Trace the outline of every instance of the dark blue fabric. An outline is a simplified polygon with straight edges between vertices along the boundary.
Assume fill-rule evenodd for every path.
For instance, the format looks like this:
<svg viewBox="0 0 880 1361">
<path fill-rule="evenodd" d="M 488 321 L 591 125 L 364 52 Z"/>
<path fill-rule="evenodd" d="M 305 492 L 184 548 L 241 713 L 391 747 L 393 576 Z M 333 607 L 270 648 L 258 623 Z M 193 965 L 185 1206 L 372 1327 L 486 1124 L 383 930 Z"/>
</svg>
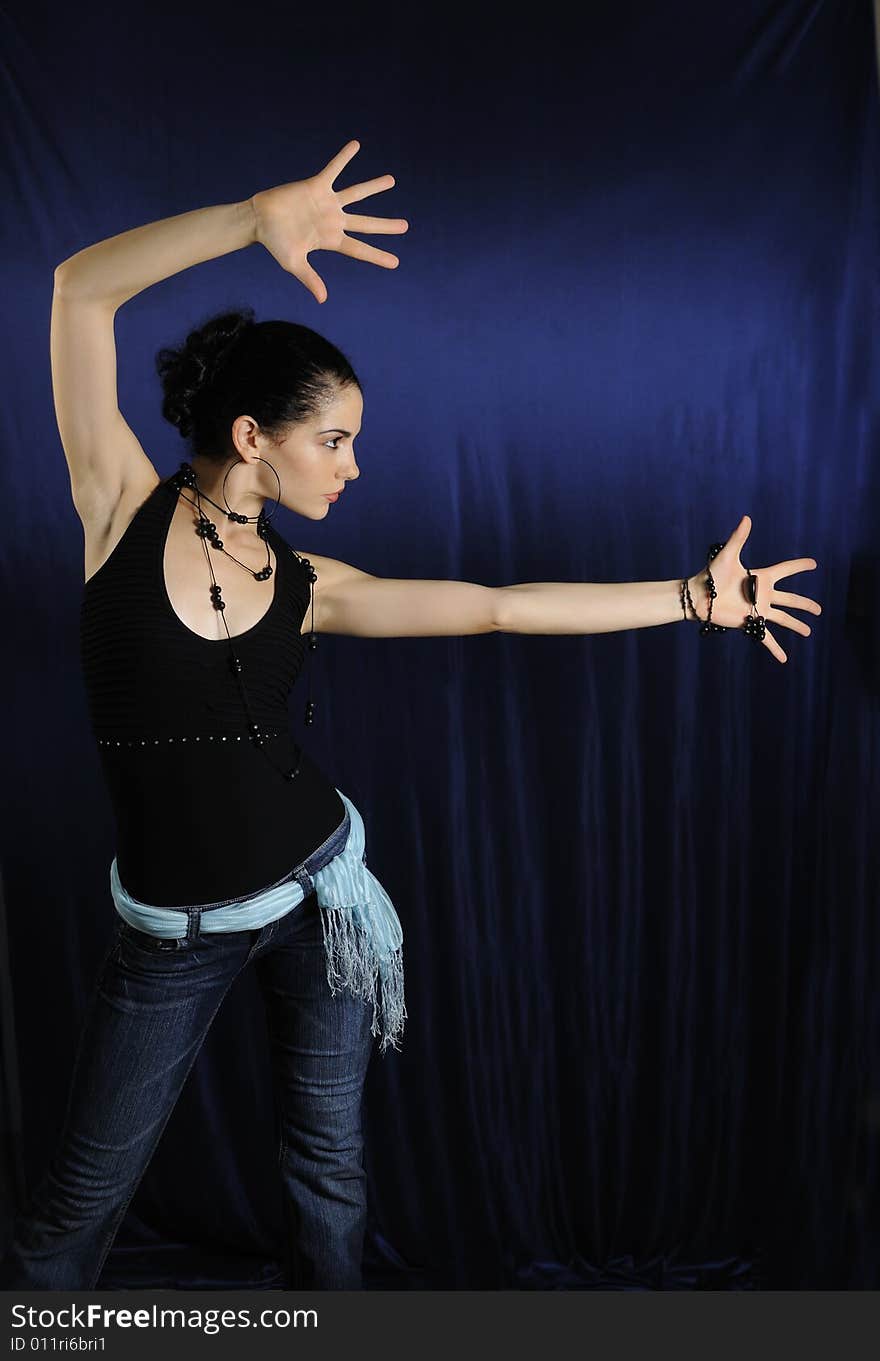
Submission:
<svg viewBox="0 0 880 1361">
<path fill-rule="evenodd" d="M 84 1001 L 114 919 L 105 876 L 115 843 L 75 659 L 83 548 L 53 414 L 47 334 L 54 265 L 90 243 L 134 226 L 314 173 L 353 136 L 362 144 L 341 185 L 392 172 L 398 184 L 363 210 L 410 220 L 407 236 L 363 238 L 401 255 L 395 272 L 322 252 L 310 258 L 330 290 L 322 307 L 258 246 L 193 268 L 136 297 L 116 315 L 120 407 L 163 476 L 185 451 L 161 415 L 153 353 L 228 303 L 311 324 L 349 353 L 366 394 L 358 481 L 320 527 L 286 513 L 278 525 L 292 545 L 381 575 L 485 582 L 665 580 L 693 573 L 748 512 L 747 565 L 813 555 L 819 569 L 783 584 L 823 602 L 809 639 L 775 626 L 787 665 L 733 632 L 707 639 L 683 624 L 598 635 L 324 640 L 315 658 L 316 721 L 306 744 L 365 814 L 370 864 L 399 909 L 406 939 L 408 1024 L 404 1051 L 369 1069 L 365 1133 L 371 1203 L 366 1285 L 434 1289 L 855 1289 L 879 1287 L 878 1196 L 878 559 L 877 370 L 878 108 L 874 33 L 869 2 L 610 3 L 542 7 L 517 27 L 508 6 L 453 14 L 260 6 L 149 6 L 4 9 L 5 372 L 2 567 L 11 664 L 3 672 L 6 799 L 2 851 L 25 1135 L 19 1154 L 29 1184 L 37 1178 L 57 1130 Z M 272 1285 L 282 1240 L 267 1042 L 255 981 L 244 974 L 221 1009 L 109 1258 L 103 1284 Z"/>
</svg>

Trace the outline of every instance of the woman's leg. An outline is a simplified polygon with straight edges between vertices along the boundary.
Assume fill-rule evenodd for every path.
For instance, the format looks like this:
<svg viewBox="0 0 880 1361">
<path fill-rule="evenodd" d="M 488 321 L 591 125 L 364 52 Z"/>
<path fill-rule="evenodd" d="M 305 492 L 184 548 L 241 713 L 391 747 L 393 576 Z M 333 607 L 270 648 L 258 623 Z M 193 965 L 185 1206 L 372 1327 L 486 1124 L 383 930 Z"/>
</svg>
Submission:
<svg viewBox="0 0 880 1361">
<path fill-rule="evenodd" d="M 119 922 L 112 944 L 95 980 L 76 1055 L 62 1132 L 49 1165 L 23 1214 L 16 1220 L 11 1247 L 0 1264 L 0 1289 L 93 1289 L 121 1221 L 149 1162 L 219 1006 L 259 938 L 259 931 L 202 934 L 190 923 L 190 938 L 170 950 L 151 937 Z"/>
<path fill-rule="evenodd" d="M 280 1168 L 284 1194 L 289 1289 L 362 1289 L 362 1261 L 367 1208 L 361 1116 L 363 1087 L 372 1049 L 372 1005 L 342 990 L 332 995 L 327 979 L 320 911 L 314 891 L 294 910 L 276 923 L 274 937 L 254 953 L 254 965 L 266 1008 L 280 1130 Z"/>
</svg>

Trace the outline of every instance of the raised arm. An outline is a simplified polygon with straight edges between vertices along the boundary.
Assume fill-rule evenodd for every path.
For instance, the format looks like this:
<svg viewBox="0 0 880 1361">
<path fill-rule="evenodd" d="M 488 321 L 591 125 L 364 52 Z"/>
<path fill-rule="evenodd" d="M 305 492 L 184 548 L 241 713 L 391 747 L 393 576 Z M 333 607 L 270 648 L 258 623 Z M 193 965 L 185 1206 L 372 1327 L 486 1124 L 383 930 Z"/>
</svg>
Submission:
<svg viewBox="0 0 880 1361">
<path fill-rule="evenodd" d="M 97 303 L 113 311 L 138 293 L 158 282 L 198 263 L 238 250 L 257 241 L 254 200 L 248 200 L 200 208 L 136 227 L 87 247 L 60 264 L 55 271 L 56 295 L 65 299 Z"/>
<path fill-rule="evenodd" d="M 87 247 L 59 265 L 55 271 L 50 330 L 51 369 L 56 419 L 70 475 L 72 499 L 82 522 L 99 532 L 110 525 L 119 502 L 129 496 L 142 501 L 159 477 L 118 407 L 117 368 L 114 327 L 115 313 L 121 304 L 152 284 L 194 264 L 248 245 L 256 239 L 254 209 L 250 201 L 204 208 L 142 226 Z"/>
<path fill-rule="evenodd" d="M 344 214 L 343 207 L 395 184 L 390 174 L 336 192 L 331 185 L 360 147 L 352 140 L 315 176 L 258 192 L 246 200 L 196 209 L 131 229 L 79 251 L 56 267 L 51 324 L 52 380 L 58 426 L 70 473 L 73 499 L 81 518 L 110 520 L 119 501 L 128 491 L 140 501 L 159 478 L 117 405 L 114 317 L 119 306 L 151 285 L 196 264 L 259 242 L 321 302 L 327 298 L 326 288 L 307 260 L 310 250 L 330 249 L 392 269 L 399 263 L 396 257 L 347 235 L 344 228 L 362 232 L 405 232 L 406 221 Z"/>
</svg>

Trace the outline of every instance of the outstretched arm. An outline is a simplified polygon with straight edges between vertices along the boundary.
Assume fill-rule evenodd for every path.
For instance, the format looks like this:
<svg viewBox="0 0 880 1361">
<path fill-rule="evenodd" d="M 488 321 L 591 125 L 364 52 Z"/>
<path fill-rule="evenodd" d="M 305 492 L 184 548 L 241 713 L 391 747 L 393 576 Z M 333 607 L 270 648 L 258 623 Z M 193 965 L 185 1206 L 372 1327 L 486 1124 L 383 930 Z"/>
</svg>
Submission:
<svg viewBox="0 0 880 1361">
<path fill-rule="evenodd" d="M 563 582 L 527 583 L 495 588 L 459 580 L 380 578 L 330 558 L 304 553 L 316 570 L 315 597 L 315 631 L 365 637 L 456 636 L 494 632 L 545 634 L 584 634 L 652 626 L 684 619 L 678 595 L 679 581 L 600 583 Z M 697 575 L 689 579 L 695 602 L 698 594 Z M 309 632 L 312 617 L 307 613 L 301 632 Z"/>
<path fill-rule="evenodd" d="M 439 636 L 501 632 L 531 634 L 589 634 L 653 626 L 685 619 L 679 601 L 679 580 L 600 583 L 565 582 L 527 583 L 494 588 L 464 581 L 369 578 L 364 582 L 349 582 L 323 603 L 321 631 L 364 636 Z M 697 577 L 690 578 L 691 591 L 697 600 Z"/>
<path fill-rule="evenodd" d="M 681 579 L 603 583 L 543 582 L 494 587 L 459 581 L 379 578 L 337 560 L 304 553 L 315 568 L 315 631 L 368 637 L 435 636 L 504 632 L 530 634 L 589 634 L 655 626 L 687 619 L 705 620 L 708 613 L 707 574 L 704 569 L 686 579 L 697 614 L 682 612 L 679 589 Z M 710 565 L 716 590 L 711 620 L 722 627 L 740 628 L 750 609 L 747 587 L 748 575 L 739 555 L 751 529 L 751 518 L 745 515 Z M 811 628 L 781 607 L 787 606 L 821 615 L 821 604 L 807 596 L 778 590 L 778 580 L 818 566 L 814 558 L 799 558 L 752 570 L 757 589 L 756 609 L 767 620 L 809 637 Z M 788 658 L 767 628 L 764 643 L 778 662 Z M 308 611 L 301 627 L 304 634 L 312 627 Z"/>
<path fill-rule="evenodd" d="M 656 626 L 686 620 L 679 601 L 680 578 L 667 580 L 600 583 L 568 582 L 526 583 L 496 588 L 498 627 L 503 632 L 546 634 L 600 633 Z M 698 575 L 689 578 L 690 590 L 695 603 L 701 598 Z"/>
</svg>

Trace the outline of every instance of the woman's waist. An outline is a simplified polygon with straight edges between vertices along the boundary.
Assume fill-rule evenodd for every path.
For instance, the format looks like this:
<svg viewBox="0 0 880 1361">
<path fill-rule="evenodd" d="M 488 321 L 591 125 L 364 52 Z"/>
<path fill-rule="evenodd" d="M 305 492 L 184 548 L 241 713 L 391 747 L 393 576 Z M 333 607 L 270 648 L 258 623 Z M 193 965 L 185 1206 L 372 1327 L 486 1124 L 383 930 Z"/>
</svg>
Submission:
<svg viewBox="0 0 880 1361">
<path fill-rule="evenodd" d="M 111 878 L 115 896 L 133 910 L 144 908 L 153 912 L 186 914 L 196 910 L 207 913 L 231 906 L 245 908 L 259 905 L 260 901 L 289 883 L 306 881 L 323 868 L 344 848 L 348 840 L 351 826 L 349 813 L 340 795 L 339 800 L 343 809 L 343 815 L 334 830 L 318 845 L 278 879 L 255 890 L 205 902 L 157 905 L 138 899 L 128 891 L 117 868 Z"/>
<path fill-rule="evenodd" d="M 126 889 L 135 899 L 160 906 L 197 905 L 237 899 L 264 890 L 321 846 L 340 824 L 346 809 L 336 788 L 304 750 L 297 777 L 289 781 L 267 764 L 264 753 L 256 749 L 223 754 L 215 748 L 183 759 L 110 759 L 103 764 L 116 824 L 119 872 Z"/>
</svg>

